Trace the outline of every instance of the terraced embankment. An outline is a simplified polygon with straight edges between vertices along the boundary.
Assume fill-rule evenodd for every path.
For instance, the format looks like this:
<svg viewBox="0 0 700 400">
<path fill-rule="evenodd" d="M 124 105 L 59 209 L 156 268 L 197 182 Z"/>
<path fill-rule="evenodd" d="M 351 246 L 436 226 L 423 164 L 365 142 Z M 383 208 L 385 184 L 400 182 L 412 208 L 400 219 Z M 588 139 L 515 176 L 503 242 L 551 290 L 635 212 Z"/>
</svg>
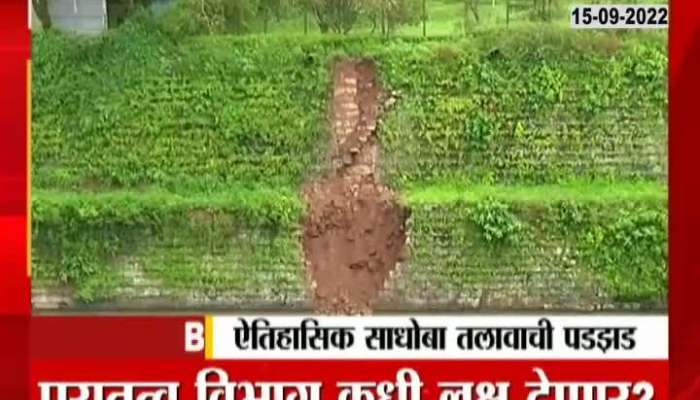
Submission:
<svg viewBox="0 0 700 400">
<path fill-rule="evenodd" d="M 291 310 L 314 307 L 316 295 L 305 272 L 304 217 L 314 213 L 304 197 L 305 184 L 323 179 L 333 146 L 328 122 L 335 60 L 372 58 L 387 97 L 397 101 L 375 126 L 382 156 L 376 165 L 383 184 L 393 189 L 412 212 L 406 227 L 410 237 L 410 259 L 387 282 L 385 268 L 367 296 L 375 309 L 417 308 L 470 309 L 526 309 L 665 308 L 667 257 L 665 39 L 651 34 L 631 34 L 617 38 L 604 34 L 563 31 L 490 32 L 463 39 L 428 39 L 297 38 L 293 39 L 212 37 L 174 40 L 137 25 L 128 25 L 108 37 L 92 39 L 64 38 L 50 32 L 34 36 L 33 133 L 33 219 L 34 303 L 37 308 L 179 308 L 189 307 Z"/>
</svg>

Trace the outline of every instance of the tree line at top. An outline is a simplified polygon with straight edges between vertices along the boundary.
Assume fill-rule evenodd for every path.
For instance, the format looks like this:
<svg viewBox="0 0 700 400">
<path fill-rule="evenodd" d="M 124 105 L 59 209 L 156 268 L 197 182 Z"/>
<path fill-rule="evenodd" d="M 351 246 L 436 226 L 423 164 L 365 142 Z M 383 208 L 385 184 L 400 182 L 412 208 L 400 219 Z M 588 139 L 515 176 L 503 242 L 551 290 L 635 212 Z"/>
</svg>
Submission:
<svg viewBox="0 0 700 400">
<path fill-rule="evenodd" d="M 109 28 L 117 26 L 139 9 L 149 8 L 156 3 L 168 5 L 166 21 L 177 30 L 189 34 L 224 33 L 242 34 L 257 31 L 267 33 L 271 25 L 292 18 L 302 21 L 304 34 L 314 30 L 321 33 L 347 34 L 360 24 L 373 33 L 388 35 L 403 25 L 422 25 L 422 34 L 426 36 L 426 22 L 429 18 L 430 8 L 436 4 L 436 0 L 106 0 L 108 23 Z M 544 20 L 551 19 L 552 11 L 560 8 L 564 0 L 447 0 L 458 6 L 456 18 L 461 18 L 466 30 L 467 24 L 480 22 L 480 11 L 486 4 L 495 7 L 497 3 L 505 9 L 507 21 L 513 10 L 528 9 L 535 19 Z M 32 0 L 33 8 L 44 29 L 48 29 L 52 26 L 50 3 L 58 0 Z"/>
</svg>

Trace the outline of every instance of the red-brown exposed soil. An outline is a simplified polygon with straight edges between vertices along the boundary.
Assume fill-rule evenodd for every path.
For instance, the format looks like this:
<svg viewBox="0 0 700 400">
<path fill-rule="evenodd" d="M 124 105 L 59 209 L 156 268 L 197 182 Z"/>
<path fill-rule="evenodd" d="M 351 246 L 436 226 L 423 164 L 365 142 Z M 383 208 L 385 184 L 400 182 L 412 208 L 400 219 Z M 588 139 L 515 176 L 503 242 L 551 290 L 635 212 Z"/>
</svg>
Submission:
<svg viewBox="0 0 700 400">
<path fill-rule="evenodd" d="M 348 60 L 337 65 L 335 69 L 333 103 L 331 118 L 333 135 L 331 160 L 333 169 L 328 177 L 306 186 L 304 196 L 310 208 L 304 226 L 303 245 L 307 268 L 312 284 L 315 306 L 320 312 L 338 314 L 369 313 L 381 292 L 391 272 L 405 256 L 407 210 L 398 203 L 392 191 L 379 183 L 375 174 L 378 151 L 376 136 L 376 122 L 381 111 L 382 91 L 376 79 L 375 65 L 369 60 Z"/>
</svg>

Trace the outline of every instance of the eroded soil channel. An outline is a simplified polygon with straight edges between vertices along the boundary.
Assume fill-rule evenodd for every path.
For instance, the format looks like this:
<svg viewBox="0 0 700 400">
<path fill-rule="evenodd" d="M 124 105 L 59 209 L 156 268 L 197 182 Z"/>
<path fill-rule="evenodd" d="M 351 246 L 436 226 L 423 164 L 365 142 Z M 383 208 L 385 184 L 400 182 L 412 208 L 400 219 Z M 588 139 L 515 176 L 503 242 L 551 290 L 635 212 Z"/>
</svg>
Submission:
<svg viewBox="0 0 700 400">
<path fill-rule="evenodd" d="M 381 113 L 384 96 L 376 75 L 375 64 L 370 60 L 346 60 L 335 65 L 331 118 L 332 141 L 330 161 L 332 166 L 327 176 L 306 186 L 303 192 L 309 211 L 304 222 L 303 246 L 307 271 L 311 281 L 315 307 L 320 313 L 347 314 L 370 313 L 392 272 L 405 256 L 407 210 L 399 204 L 394 193 L 380 183 L 376 171 L 377 160 L 379 152 L 376 135 L 377 120 Z"/>
</svg>

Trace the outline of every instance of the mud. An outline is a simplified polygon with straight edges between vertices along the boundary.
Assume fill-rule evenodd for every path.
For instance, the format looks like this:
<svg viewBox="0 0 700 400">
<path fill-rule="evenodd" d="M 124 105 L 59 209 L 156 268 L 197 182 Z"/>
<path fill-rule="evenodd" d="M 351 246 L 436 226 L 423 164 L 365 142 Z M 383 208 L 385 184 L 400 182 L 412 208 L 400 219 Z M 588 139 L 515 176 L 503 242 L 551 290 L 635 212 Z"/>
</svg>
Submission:
<svg viewBox="0 0 700 400">
<path fill-rule="evenodd" d="M 407 210 L 399 204 L 394 193 L 380 183 L 376 171 L 379 150 L 377 143 L 377 121 L 382 111 L 383 93 L 376 76 L 375 66 L 371 60 L 348 60 L 337 64 L 334 73 L 334 88 L 331 113 L 332 139 L 330 161 L 331 169 L 325 178 L 307 185 L 303 194 L 310 210 L 304 222 L 303 243 L 306 267 L 310 278 L 315 307 L 319 312 L 334 314 L 369 314 L 392 272 L 405 257 Z"/>
</svg>

